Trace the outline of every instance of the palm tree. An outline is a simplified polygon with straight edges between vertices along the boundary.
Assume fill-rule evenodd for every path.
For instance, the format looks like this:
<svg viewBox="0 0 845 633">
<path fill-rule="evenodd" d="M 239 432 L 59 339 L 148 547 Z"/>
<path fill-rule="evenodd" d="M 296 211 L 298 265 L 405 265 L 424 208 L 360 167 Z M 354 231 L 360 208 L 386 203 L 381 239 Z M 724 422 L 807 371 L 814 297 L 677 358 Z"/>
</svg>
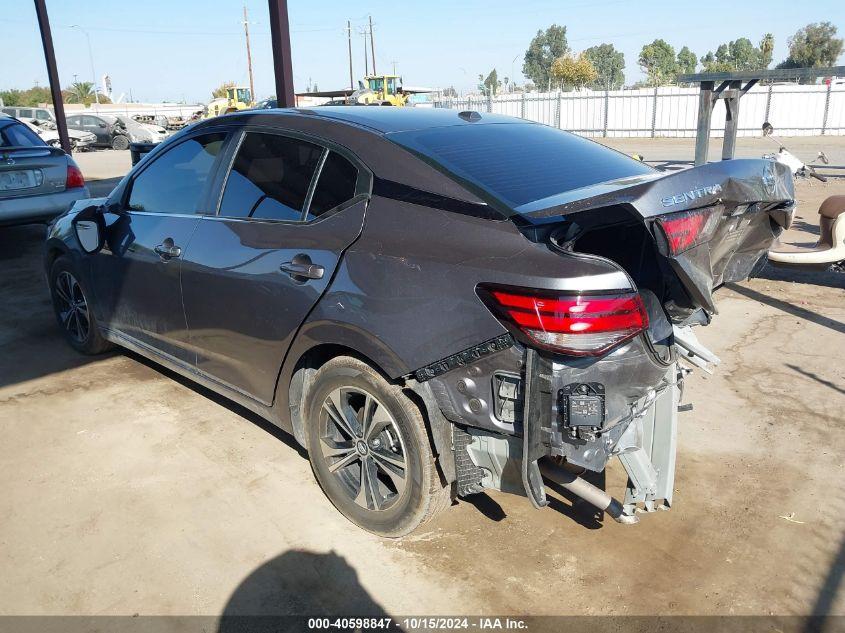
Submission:
<svg viewBox="0 0 845 633">
<path fill-rule="evenodd" d="M 772 60 L 774 45 L 774 36 L 770 33 L 766 33 L 762 39 L 759 46 L 761 57 L 761 63 L 764 69 L 768 67 Z"/>
<path fill-rule="evenodd" d="M 69 94 L 73 103 L 83 103 L 88 106 L 94 99 L 94 87 L 92 82 L 74 82 L 69 89 Z"/>
</svg>

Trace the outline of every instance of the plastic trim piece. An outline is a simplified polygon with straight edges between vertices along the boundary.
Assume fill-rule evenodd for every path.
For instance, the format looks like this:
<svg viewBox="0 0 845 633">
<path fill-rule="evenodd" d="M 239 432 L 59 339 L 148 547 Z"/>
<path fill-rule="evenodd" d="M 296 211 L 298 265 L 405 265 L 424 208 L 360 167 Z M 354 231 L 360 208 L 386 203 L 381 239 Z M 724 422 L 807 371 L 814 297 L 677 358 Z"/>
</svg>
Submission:
<svg viewBox="0 0 845 633">
<path fill-rule="evenodd" d="M 414 372 L 414 376 L 418 382 L 424 382 L 447 372 L 455 368 L 466 365 L 486 355 L 509 348 L 515 343 L 510 334 L 505 334 L 462 351 L 419 369 Z"/>
</svg>

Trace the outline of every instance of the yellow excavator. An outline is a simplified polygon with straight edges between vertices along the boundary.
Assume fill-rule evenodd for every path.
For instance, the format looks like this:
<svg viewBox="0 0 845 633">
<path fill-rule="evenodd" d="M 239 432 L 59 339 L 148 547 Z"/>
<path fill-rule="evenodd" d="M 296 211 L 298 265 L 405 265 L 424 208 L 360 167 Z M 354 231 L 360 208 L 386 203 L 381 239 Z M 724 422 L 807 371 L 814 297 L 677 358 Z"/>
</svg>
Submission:
<svg viewBox="0 0 845 633">
<path fill-rule="evenodd" d="M 355 90 L 348 89 L 344 90 L 324 91 L 297 93 L 297 97 L 308 97 L 331 98 L 330 102 L 324 105 L 378 105 L 403 107 L 409 105 L 409 101 L 412 95 L 432 92 L 432 89 L 403 87 L 402 77 L 397 75 L 369 75 L 359 82 L 359 87 Z"/>
<path fill-rule="evenodd" d="M 234 112 L 250 108 L 254 105 L 253 99 L 249 87 L 238 86 L 226 87 L 226 96 L 215 98 L 207 104 L 203 118 L 210 118 L 227 113 Z"/>
</svg>

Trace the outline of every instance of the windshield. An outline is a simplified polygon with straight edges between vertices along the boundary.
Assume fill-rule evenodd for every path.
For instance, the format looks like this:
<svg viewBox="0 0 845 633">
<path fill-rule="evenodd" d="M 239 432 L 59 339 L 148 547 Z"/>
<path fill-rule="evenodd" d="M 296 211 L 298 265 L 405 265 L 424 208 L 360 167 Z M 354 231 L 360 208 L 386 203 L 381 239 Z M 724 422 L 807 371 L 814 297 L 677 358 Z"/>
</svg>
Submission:
<svg viewBox="0 0 845 633">
<path fill-rule="evenodd" d="M 23 124 L 12 120 L 0 121 L 0 148 L 23 147 L 43 147 L 47 144 L 40 138 L 38 134 Z"/>
<path fill-rule="evenodd" d="M 369 86 L 371 90 L 376 91 L 381 91 L 383 86 L 384 81 L 383 78 L 370 78 L 369 81 Z"/>
<path fill-rule="evenodd" d="M 544 125 L 528 123 L 506 123 L 502 124 L 468 124 L 387 134 L 387 138 L 436 162 L 452 174 L 481 188 L 513 208 L 560 193 L 619 178 L 651 173 L 653 169 L 642 163 L 601 145 L 573 134 Z"/>
</svg>

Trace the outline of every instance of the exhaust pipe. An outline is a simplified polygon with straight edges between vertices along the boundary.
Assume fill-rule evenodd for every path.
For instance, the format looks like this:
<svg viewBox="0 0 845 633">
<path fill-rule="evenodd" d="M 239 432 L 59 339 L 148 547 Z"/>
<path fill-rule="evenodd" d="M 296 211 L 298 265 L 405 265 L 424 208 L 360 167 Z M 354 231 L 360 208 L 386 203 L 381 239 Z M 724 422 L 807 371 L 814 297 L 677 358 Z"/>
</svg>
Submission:
<svg viewBox="0 0 845 633">
<path fill-rule="evenodd" d="M 542 459 L 539 463 L 541 474 L 551 481 L 581 498 L 600 510 L 606 513 L 618 523 L 625 524 L 634 524 L 639 522 L 637 515 L 628 515 L 624 513 L 622 504 L 617 500 L 604 491 L 578 476 L 553 463 L 547 459 Z"/>
</svg>

